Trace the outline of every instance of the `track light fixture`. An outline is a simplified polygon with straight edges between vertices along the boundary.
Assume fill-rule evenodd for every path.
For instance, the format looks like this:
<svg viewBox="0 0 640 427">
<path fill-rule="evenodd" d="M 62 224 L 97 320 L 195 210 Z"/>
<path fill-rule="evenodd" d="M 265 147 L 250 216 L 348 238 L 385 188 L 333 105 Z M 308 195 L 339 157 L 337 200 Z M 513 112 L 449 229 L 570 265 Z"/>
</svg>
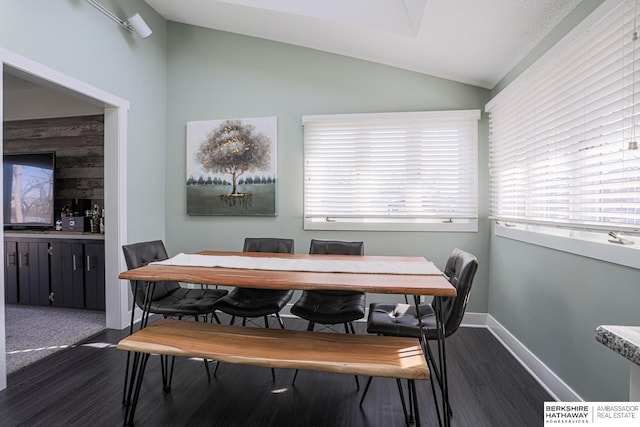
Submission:
<svg viewBox="0 0 640 427">
<path fill-rule="evenodd" d="M 137 13 L 125 21 L 121 19 L 96 1 L 94 0 L 84 0 L 93 6 L 108 17 L 130 32 L 135 33 L 140 37 L 144 39 L 151 35 L 152 31 L 140 15 Z"/>
</svg>

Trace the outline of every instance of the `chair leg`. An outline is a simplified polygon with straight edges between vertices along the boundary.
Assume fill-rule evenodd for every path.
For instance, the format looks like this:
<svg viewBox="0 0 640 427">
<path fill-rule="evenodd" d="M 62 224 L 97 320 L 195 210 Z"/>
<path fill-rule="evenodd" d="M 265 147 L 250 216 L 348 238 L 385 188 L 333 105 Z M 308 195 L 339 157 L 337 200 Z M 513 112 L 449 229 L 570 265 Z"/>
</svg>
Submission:
<svg viewBox="0 0 640 427">
<path fill-rule="evenodd" d="M 277 313 L 275 314 L 278 321 L 281 327 L 281 329 L 285 329 L 285 327 L 282 319 L 280 315 L 278 314 L 280 313 Z"/>
<path fill-rule="evenodd" d="M 362 406 L 365 398 L 368 392 L 368 391 L 373 379 L 373 377 L 369 377 L 368 381 L 367 382 L 362 396 L 360 401 L 359 405 Z"/>
<path fill-rule="evenodd" d="M 211 382 L 211 375 L 210 370 L 208 365 L 209 363 L 208 359 L 205 358 L 203 359 L 206 372 L 208 378 L 208 382 Z"/>
<path fill-rule="evenodd" d="M 348 334 L 350 333 L 355 335 L 355 330 L 352 325 L 351 322 L 345 322 L 344 325 L 346 334 Z M 360 390 L 360 386 L 359 379 L 357 375 L 354 375 L 355 379 L 357 388 L 357 390 Z"/>
<path fill-rule="evenodd" d="M 218 324 L 221 324 L 220 320 L 214 310 L 212 313 L 211 323 L 213 323 L 214 318 Z"/>
<path fill-rule="evenodd" d="M 315 323 L 310 321 L 308 322 L 307 331 L 313 331 L 315 324 Z M 293 380 L 292 381 L 292 385 L 294 385 L 298 374 L 299 369 L 296 369 Z"/>
</svg>

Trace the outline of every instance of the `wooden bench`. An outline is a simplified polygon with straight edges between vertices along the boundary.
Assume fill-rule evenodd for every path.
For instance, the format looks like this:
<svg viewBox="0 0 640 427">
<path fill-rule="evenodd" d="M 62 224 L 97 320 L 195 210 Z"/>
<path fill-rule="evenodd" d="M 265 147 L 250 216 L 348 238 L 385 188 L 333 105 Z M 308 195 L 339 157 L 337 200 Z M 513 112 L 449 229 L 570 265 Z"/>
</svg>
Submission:
<svg viewBox="0 0 640 427">
<path fill-rule="evenodd" d="M 423 380 L 429 380 L 429 369 L 417 339 L 368 335 L 352 335 L 276 329 L 241 327 L 166 319 L 162 319 L 121 340 L 116 348 L 134 352 L 175 356 L 198 357 L 232 363 L 275 368 L 287 368 L 315 370 L 347 374 Z"/>
<path fill-rule="evenodd" d="M 274 368 L 307 369 L 345 374 L 387 377 L 414 380 L 428 380 L 430 376 L 428 366 L 418 340 L 413 338 L 343 334 L 232 326 L 167 319 L 162 319 L 119 341 L 117 348 L 137 353 L 202 358 L 232 363 Z M 133 401 L 125 416 L 125 424 L 132 424 L 139 389 L 138 385 Z M 138 384 L 142 384 L 145 362 L 138 372 Z"/>
</svg>

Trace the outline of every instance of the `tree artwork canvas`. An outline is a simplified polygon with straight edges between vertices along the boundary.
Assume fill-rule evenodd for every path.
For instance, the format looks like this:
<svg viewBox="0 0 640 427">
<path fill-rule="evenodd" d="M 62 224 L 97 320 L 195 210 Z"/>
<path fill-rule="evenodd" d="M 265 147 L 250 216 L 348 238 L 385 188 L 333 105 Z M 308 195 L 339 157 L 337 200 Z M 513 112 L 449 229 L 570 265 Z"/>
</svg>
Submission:
<svg viewBox="0 0 640 427">
<path fill-rule="evenodd" d="M 223 215 L 276 216 L 276 179 L 277 117 L 272 117 L 217 120 L 187 122 L 187 175 L 186 179 L 187 201 L 187 214 L 192 215 Z"/>
</svg>

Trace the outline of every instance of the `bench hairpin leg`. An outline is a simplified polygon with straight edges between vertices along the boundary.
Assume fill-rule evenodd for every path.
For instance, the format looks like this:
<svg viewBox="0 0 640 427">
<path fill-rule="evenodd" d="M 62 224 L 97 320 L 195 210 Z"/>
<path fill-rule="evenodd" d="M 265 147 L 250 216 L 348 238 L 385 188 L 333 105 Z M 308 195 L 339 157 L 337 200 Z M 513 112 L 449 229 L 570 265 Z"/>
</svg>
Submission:
<svg viewBox="0 0 640 427">
<path fill-rule="evenodd" d="M 409 380 L 410 395 L 411 394 L 412 395 L 413 403 L 413 411 L 415 414 L 415 423 L 416 427 L 420 427 L 420 419 L 419 410 L 415 382 L 415 380 Z"/>
<path fill-rule="evenodd" d="M 125 384 L 125 389 L 123 397 L 123 401 L 125 406 L 127 407 L 131 405 L 131 401 L 134 389 L 135 389 L 136 374 L 138 371 L 140 361 L 141 353 L 133 352 L 128 352 L 129 354 L 133 353 L 133 359 L 130 366 L 130 370 L 128 380 L 129 384 Z"/>
<path fill-rule="evenodd" d="M 163 382 L 163 392 L 168 393 L 171 391 L 172 379 L 174 368 L 175 360 L 175 356 L 165 356 L 161 355 L 161 366 Z"/>
<path fill-rule="evenodd" d="M 405 403 L 404 393 L 402 387 L 402 383 L 400 378 L 396 378 L 397 385 L 403 410 L 403 412 L 405 419 L 406 424 L 409 425 L 413 422 L 410 414 L 407 413 L 406 402 Z M 409 399 L 411 399 L 411 394 L 409 394 Z"/>
<path fill-rule="evenodd" d="M 128 426 L 133 425 L 133 421 L 137 404 L 138 401 L 143 378 L 147 362 L 149 358 L 150 354 L 144 354 L 136 353 L 136 355 L 141 357 L 140 365 L 137 370 L 133 368 L 131 374 L 135 381 L 135 389 L 132 400 L 130 405 L 126 407 L 124 424 Z M 132 381 L 133 386 L 134 381 Z"/>
</svg>

